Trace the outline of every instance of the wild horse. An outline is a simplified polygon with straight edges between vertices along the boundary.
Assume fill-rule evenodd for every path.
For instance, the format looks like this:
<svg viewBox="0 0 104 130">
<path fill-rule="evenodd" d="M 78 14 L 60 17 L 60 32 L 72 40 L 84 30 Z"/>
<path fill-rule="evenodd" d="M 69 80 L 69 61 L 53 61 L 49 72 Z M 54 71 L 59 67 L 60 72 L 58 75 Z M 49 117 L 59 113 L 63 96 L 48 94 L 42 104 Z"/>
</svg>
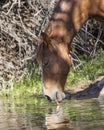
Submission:
<svg viewBox="0 0 104 130">
<path fill-rule="evenodd" d="M 58 104 L 61 100 L 65 98 L 64 88 L 67 76 L 71 66 L 71 60 L 69 56 L 71 42 L 73 38 L 75 35 L 86 21 L 91 17 L 92 17 L 104 22 L 104 0 L 60 0 L 56 6 L 54 10 L 54 12 L 44 33 L 42 33 L 42 36 L 43 38 L 40 45 L 39 45 L 37 57 L 41 64 L 42 70 L 43 90 L 44 94 L 47 98 L 47 99 L 51 101 L 55 101 Z"/>
</svg>

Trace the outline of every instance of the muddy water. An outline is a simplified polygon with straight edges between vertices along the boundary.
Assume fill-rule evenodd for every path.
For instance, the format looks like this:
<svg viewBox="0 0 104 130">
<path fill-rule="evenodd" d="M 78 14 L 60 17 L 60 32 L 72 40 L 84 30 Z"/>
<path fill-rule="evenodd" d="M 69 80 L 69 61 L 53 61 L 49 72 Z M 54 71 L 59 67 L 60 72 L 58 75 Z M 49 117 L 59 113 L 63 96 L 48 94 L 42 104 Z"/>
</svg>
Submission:
<svg viewBox="0 0 104 130">
<path fill-rule="evenodd" d="M 79 100 L 63 101 L 63 103 L 61 103 L 60 107 L 56 108 L 55 104 L 49 103 L 43 98 L 39 98 L 41 97 L 36 98 L 34 97 L 35 98 L 23 99 L 0 99 L 0 130 L 104 130 L 104 101 L 92 100 Z"/>
</svg>

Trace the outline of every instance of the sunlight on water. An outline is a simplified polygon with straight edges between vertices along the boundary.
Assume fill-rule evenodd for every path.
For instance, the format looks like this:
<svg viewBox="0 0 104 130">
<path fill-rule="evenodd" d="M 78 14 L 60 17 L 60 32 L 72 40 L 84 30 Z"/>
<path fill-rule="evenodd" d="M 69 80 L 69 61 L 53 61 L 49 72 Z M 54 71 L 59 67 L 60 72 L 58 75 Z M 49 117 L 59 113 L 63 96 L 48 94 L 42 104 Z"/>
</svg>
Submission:
<svg viewBox="0 0 104 130">
<path fill-rule="evenodd" d="M 58 109 L 57 110 L 55 104 L 49 103 L 43 98 L 31 98 L 29 99 L 20 99 L 22 100 L 16 99 L 0 99 L 0 130 L 48 130 L 46 129 L 51 130 L 104 130 L 104 101 L 90 100 L 75 100 L 67 101 L 69 100 L 63 101 Z"/>
</svg>

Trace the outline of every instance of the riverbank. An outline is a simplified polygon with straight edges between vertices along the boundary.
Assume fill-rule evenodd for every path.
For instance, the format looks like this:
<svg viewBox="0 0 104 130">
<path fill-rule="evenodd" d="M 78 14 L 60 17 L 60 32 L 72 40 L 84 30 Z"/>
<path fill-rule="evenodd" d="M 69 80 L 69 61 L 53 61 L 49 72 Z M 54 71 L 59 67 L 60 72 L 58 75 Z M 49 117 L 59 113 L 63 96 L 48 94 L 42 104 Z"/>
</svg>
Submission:
<svg viewBox="0 0 104 130">
<path fill-rule="evenodd" d="M 94 81 L 92 82 L 87 85 L 88 84 L 81 84 L 72 88 L 69 90 L 67 90 L 67 95 L 66 99 L 70 100 L 71 99 L 83 100 L 84 99 L 89 99 L 93 98 L 104 99 L 104 76 L 102 76 L 100 77 Z"/>
</svg>

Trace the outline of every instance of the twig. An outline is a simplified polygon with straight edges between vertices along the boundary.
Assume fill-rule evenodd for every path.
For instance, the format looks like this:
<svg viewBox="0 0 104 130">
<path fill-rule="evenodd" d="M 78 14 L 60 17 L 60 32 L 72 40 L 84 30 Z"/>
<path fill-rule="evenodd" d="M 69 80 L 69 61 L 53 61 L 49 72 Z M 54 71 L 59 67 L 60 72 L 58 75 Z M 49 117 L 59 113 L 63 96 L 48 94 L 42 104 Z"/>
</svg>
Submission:
<svg viewBox="0 0 104 130">
<path fill-rule="evenodd" d="M 15 4 L 17 4 L 17 0 L 14 0 L 14 1 L 10 7 L 7 13 L 4 14 L 8 15 Z"/>
</svg>

